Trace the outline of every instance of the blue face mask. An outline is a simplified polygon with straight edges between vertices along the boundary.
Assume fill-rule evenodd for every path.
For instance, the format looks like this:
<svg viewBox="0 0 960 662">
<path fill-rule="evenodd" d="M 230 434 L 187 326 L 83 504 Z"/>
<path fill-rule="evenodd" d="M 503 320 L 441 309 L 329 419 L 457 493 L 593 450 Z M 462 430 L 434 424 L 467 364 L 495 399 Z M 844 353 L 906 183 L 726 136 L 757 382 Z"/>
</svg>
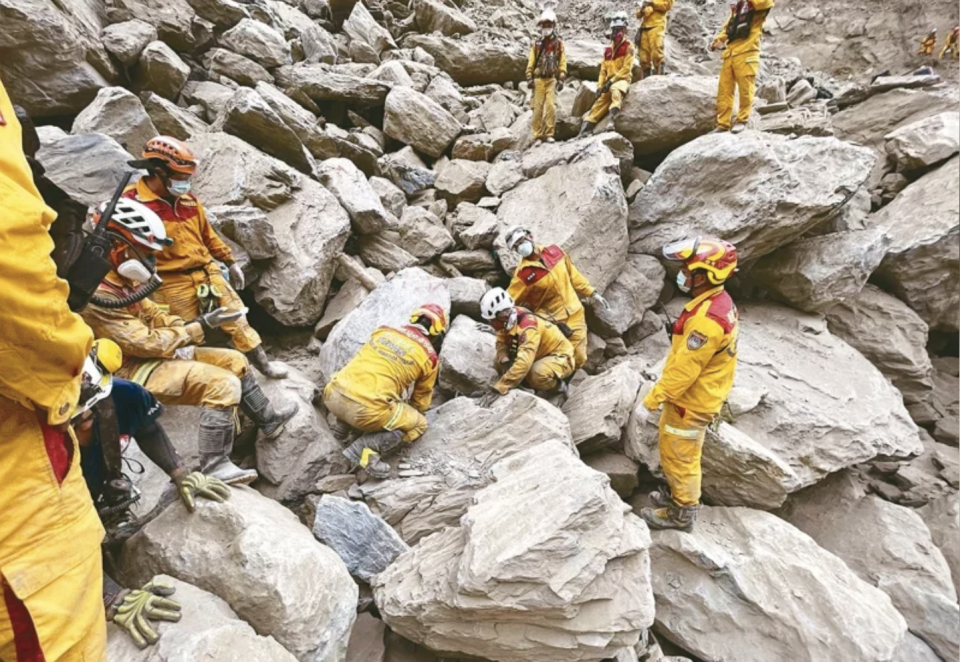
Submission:
<svg viewBox="0 0 960 662">
<path fill-rule="evenodd" d="M 689 293 L 691 288 L 690 289 L 689 280 L 685 273 L 682 270 L 678 272 L 676 279 L 676 284 L 678 288 L 681 292 L 685 293 Z"/>
<path fill-rule="evenodd" d="M 167 186 L 168 191 L 172 194 L 178 197 L 188 194 L 191 189 L 191 180 L 170 180 Z"/>
<path fill-rule="evenodd" d="M 525 258 L 530 256 L 533 252 L 534 248 L 532 242 L 528 241 L 524 241 L 517 246 L 517 251 L 521 257 Z"/>
</svg>

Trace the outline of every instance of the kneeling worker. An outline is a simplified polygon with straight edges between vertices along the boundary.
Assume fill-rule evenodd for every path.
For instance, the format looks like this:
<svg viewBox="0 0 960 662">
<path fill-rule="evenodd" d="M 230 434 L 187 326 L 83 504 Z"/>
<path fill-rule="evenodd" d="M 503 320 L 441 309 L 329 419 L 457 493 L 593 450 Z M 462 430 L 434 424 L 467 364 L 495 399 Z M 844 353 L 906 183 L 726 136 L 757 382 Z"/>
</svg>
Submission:
<svg viewBox="0 0 960 662">
<path fill-rule="evenodd" d="M 403 442 L 412 443 L 423 435 L 427 428 L 426 412 L 432 401 L 433 391 L 439 372 L 438 353 L 448 326 L 446 311 L 437 304 L 425 304 L 412 311 L 409 325 L 398 328 L 384 326 L 375 330 L 368 341 L 346 365 L 332 376 L 323 393 L 324 404 L 331 413 L 344 423 L 367 434 L 356 439 L 344 452 L 354 468 L 363 468 L 374 478 L 386 478 L 391 466 L 380 458 L 399 447 Z M 408 402 L 404 402 L 404 393 L 412 385 L 413 391 Z"/>
<path fill-rule="evenodd" d="M 606 48 L 598 80 L 597 98 L 582 126 L 579 137 L 590 133 L 609 111 L 614 120 L 619 113 L 624 99 L 630 87 L 635 56 L 634 46 L 627 36 L 627 17 L 625 12 L 617 12 L 611 17 L 610 24 L 612 43 Z"/>
</svg>

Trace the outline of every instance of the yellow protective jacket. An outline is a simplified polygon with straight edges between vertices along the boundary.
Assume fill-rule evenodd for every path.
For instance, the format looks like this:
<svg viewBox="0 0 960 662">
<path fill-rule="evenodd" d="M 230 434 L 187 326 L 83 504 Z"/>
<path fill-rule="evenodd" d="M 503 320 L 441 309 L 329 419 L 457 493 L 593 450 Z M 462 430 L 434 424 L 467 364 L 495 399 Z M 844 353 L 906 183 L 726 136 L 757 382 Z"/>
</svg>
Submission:
<svg viewBox="0 0 960 662">
<path fill-rule="evenodd" d="M 564 322 L 584 308 L 580 299 L 590 297 L 595 291 L 587 279 L 577 270 L 569 256 L 556 245 L 546 247 L 536 246 L 537 257 L 523 258 L 515 270 L 508 289 L 508 293 L 517 305 L 525 307 L 540 315 L 559 322 Z"/>
<path fill-rule="evenodd" d="M 662 28 L 666 26 L 667 20 L 667 14 L 672 8 L 675 0 L 651 0 L 649 4 L 637 9 L 636 13 L 636 17 L 643 20 L 641 28 L 644 30 L 655 28 Z"/>
<path fill-rule="evenodd" d="M 635 55 L 635 49 L 630 39 L 624 38 L 618 46 L 615 42 L 605 49 L 604 59 L 601 65 L 598 81 L 598 87 L 603 86 L 609 79 L 614 83 L 624 81 L 628 84 L 632 82 L 632 72 Z"/>
<path fill-rule="evenodd" d="M 168 313 L 148 298 L 124 308 L 110 309 L 90 304 L 81 313 L 98 338 L 108 338 L 113 340 L 123 349 L 124 363 L 119 375 L 143 384 L 151 371 L 160 363 L 159 359 L 170 359 L 174 357 L 174 352 L 181 347 L 202 344 L 205 334 L 199 323 L 188 323 L 181 318 Z M 110 272 L 97 291 L 97 297 L 117 300 L 131 293 L 133 289 L 115 272 Z"/>
<path fill-rule="evenodd" d="M 173 240 L 173 244 L 157 255 L 157 271 L 162 272 L 190 271 L 208 265 L 214 258 L 230 266 L 235 261 L 230 249 L 217 234 L 208 221 L 202 204 L 191 193 L 177 198 L 172 205 L 155 194 L 147 185 L 143 179 L 123 192 L 125 197 L 139 201 L 156 213 L 163 221 L 168 237 Z"/>
<path fill-rule="evenodd" d="M 505 394 L 524 380 L 536 361 L 550 355 L 569 357 L 571 366 L 574 361 L 574 347 L 556 326 L 521 307 L 517 307 L 517 321 L 511 330 L 504 329 L 499 322 L 494 321 L 493 325 L 497 332 L 496 350 L 498 364 L 509 358 L 513 362 L 508 371 L 504 373 L 494 387 L 500 394 Z"/>
<path fill-rule="evenodd" d="M 555 78 L 559 80 L 565 80 L 567 73 L 567 62 L 564 45 L 560 37 L 553 37 L 536 41 L 532 44 L 529 52 L 526 73 L 526 79 L 541 78 Z"/>
<path fill-rule="evenodd" d="M 21 128 L 5 89 L 0 82 L 0 198 L 4 215 L 0 228 L 0 308 L 3 318 L 0 327 L 0 470 L 0 574 L 22 601 L 98 552 L 103 532 L 79 468 L 79 452 L 73 436 L 50 427 L 66 423 L 75 411 L 79 395 L 82 367 L 93 341 L 91 330 L 67 306 L 68 285 L 56 276 L 56 267 L 50 256 L 54 246 L 48 230 L 56 214 L 43 203 L 23 153 Z M 67 468 L 61 484 L 53 469 L 56 450 Z"/>
<path fill-rule="evenodd" d="M 938 56 L 941 58 L 949 51 L 955 50 L 960 42 L 960 30 L 954 27 L 947 35 L 943 46 Z"/>
<path fill-rule="evenodd" d="M 397 328 L 383 326 L 374 331 L 369 340 L 346 365 L 330 378 L 346 395 L 362 402 L 374 402 L 393 403 L 402 401 L 408 388 L 413 384 L 413 391 L 408 403 L 420 412 L 426 412 L 432 401 L 433 391 L 439 372 L 439 359 L 428 337 L 416 327 L 408 326 Z"/>
<path fill-rule="evenodd" d="M 731 7 L 731 11 L 727 19 L 713 40 L 727 44 L 722 54 L 723 59 L 760 51 L 763 25 L 769 12 L 774 6 L 774 0 L 754 0 L 751 4 L 755 13 L 752 20 L 749 35 L 745 38 L 739 39 L 731 43 L 727 43 L 727 29 L 736 12 L 739 3 L 734 3 Z"/>
<path fill-rule="evenodd" d="M 675 322 L 672 332 L 672 347 L 660 378 L 644 399 L 643 403 L 649 410 L 656 410 L 664 401 L 699 413 L 714 414 L 720 411 L 732 387 L 737 359 L 738 311 L 730 296 L 719 286 L 694 299 L 685 306 L 683 314 Z"/>
</svg>

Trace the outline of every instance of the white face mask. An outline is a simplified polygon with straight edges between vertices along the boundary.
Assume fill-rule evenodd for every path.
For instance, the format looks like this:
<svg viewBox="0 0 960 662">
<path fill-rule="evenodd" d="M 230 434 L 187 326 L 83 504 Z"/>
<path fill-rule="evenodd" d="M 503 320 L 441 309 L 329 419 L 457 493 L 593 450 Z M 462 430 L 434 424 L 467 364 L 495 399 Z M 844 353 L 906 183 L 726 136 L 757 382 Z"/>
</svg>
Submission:
<svg viewBox="0 0 960 662">
<path fill-rule="evenodd" d="M 543 27 L 545 28 L 541 28 L 541 34 L 543 38 L 548 38 L 552 36 L 555 29 L 551 28 Z"/>
<path fill-rule="evenodd" d="M 140 284 L 148 281 L 152 275 L 151 271 L 141 262 L 135 259 L 123 261 L 117 268 L 117 271 L 120 276 L 137 284 Z"/>
<path fill-rule="evenodd" d="M 532 242 L 528 241 L 523 241 L 518 245 L 517 250 L 520 256 L 525 258 L 530 256 L 533 252 L 534 248 Z"/>
<path fill-rule="evenodd" d="M 517 321 L 517 313 L 514 308 L 510 313 L 509 319 L 504 325 L 506 330 L 510 330 L 516 325 Z"/>
<path fill-rule="evenodd" d="M 185 195 L 191 191 L 191 180 L 170 180 L 167 186 L 169 192 L 178 197 Z"/>
<path fill-rule="evenodd" d="M 676 279 L 676 284 L 678 288 L 684 293 L 690 293 L 690 287 L 688 283 L 688 278 L 682 270 L 678 272 Z"/>
</svg>

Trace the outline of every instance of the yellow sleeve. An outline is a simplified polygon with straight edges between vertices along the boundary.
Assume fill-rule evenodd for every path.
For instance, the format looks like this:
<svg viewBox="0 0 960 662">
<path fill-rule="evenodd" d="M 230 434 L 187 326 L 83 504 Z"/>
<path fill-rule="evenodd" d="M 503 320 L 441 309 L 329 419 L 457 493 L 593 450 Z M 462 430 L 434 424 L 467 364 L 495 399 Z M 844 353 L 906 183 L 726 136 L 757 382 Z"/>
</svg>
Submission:
<svg viewBox="0 0 960 662">
<path fill-rule="evenodd" d="M 727 40 L 727 32 L 730 21 L 732 20 L 733 14 L 731 13 L 723 24 L 719 31 L 714 38 L 714 42 L 719 42 L 725 44 Z"/>
<path fill-rule="evenodd" d="M 509 359 L 509 356 L 507 340 L 508 334 L 503 332 L 498 332 L 496 335 L 496 360 L 498 363 L 505 359 Z"/>
<path fill-rule="evenodd" d="M 522 332 L 516 357 L 510 368 L 500 379 L 494 388 L 502 394 L 506 394 L 511 389 L 520 384 L 526 376 L 536 359 L 536 353 L 540 343 L 540 334 L 538 326 L 531 326 Z"/>
<path fill-rule="evenodd" d="M 606 82 L 608 77 L 607 66 L 607 61 L 605 60 L 601 62 L 600 71 L 598 79 L 598 88 L 603 86 Z"/>
<path fill-rule="evenodd" d="M 613 77 L 614 82 L 623 81 L 631 81 L 635 55 L 635 50 L 633 44 L 629 42 L 628 48 L 618 71 L 616 71 Z"/>
<path fill-rule="evenodd" d="M 533 78 L 534 74 L 534 66 L 536 58 L 536 41 L 531 46 L 530 52 L 529 53 L 527 66 L 526 71 L 526 78 L 529 80 Z"/>
<path fill-rule="evenodd" d="M 650 410 L 658 409 L 664 401 L 674 401 L 684 394 L 697 379 L 703 369 L 720 348 L 724 339 L 724 332 L 718 323 L 704 316 L 692 317 L 686 324 L 683 336 L 675 345 L 668 358 L 660 378 L 644 399 L 643 404 Z"/>
<path fill-rule="evenodd" d="M 656 11 L 662 13 L 666 13 L 671 10 L 675 0 L 652 0 L 652 8 Z"/>
<path fill-rule="evenodd" d="M 638 19 L 642 19 L 644 16 L 645 7 L 641 6 L 636 9 L 635 16 Z"/>
<path fill-rule="evenodd" d="M 209 223 L 202 205 L 198 202 L 198 208 L 200 228 L 200 233 L 208 250 L 214 258 L 228 265 L 232 265 L 235 261 L 231 250 L 222 240 Z"/>
<path fill-rule="evenodd" d="M 754 0 L 754 9 L 758 12 L 767 12 L 773 8 L 775 3 L 774 0 Z"/>
<path fill-rule="evenodd" d="M 439 371 L 439 363 L 435 367 L 427 356 L 424 362 L 424 368 L 420 378 L 417 381 L 410 399 L 409 404 L 422 413 L 426 412 L 432 402 L 434 387 L 438 377 Z"/>
<path fill-rule="evenodd" d="M 181 323 L 173 326 L 152 326 L 157 323 L 175 317 L 161 312 L 157 306 L 148 300 L 144 300 L 141 304 L 145 313 L 143 318 L 132 314 L 126 309 L 109 309 L 89 304 L 83 312 L 83 318 L 90 326 L 98 338 L 110 338 L 120 346 L 126 356 L 145 358 L 172 358 L 176 349 L 202 342 L 204 337 L 203 331 L 199 324 L 183 324 L 181 318 L 174 318 Z"/>
<path fill-rule="evenodd" d="M 515 271 L 507 290 L 508 295 L 513 299 L 516 305 L 521 305 L 526 288 L 525 284 L 518 278 Z"/>
<path fill-rule="evenodd" d="M 574 289 L 581 298 L 588 298 L 594 294 L 595 289 L 576 267 L 573 263 L 568 254 L 565 257 L 565 264 L 571 279 Z"/>
<path fill-rule="evenodd" d="M 565 47 L 562 41 L 560 43 L 559 72 L 559 76 L 560 80 L 564 80 L 567 75 L 567 60 L 565 51 Z"/>
</svg>

